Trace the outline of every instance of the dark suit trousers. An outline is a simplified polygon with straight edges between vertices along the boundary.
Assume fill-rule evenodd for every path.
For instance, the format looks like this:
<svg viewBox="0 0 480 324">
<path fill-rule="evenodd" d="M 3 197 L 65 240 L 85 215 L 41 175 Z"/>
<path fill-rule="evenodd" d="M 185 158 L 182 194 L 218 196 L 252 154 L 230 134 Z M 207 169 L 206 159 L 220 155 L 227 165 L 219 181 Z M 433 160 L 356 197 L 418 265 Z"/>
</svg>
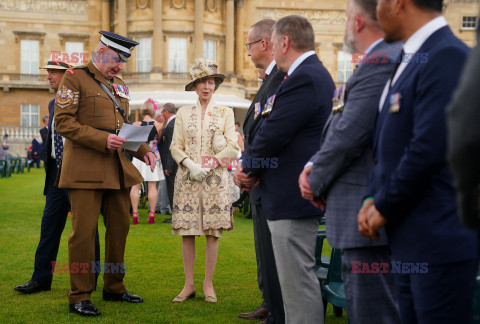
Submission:
<svg viewBox="0 0 480 324">
<path fill-rule="evenodd" d="M 49 171 L 47 173 L 48 178 L 46 182 L 46 202 L 43 213 L 41 228 L 40 240 L 36 251 L 35 258 L 34 272 L 32 276 L 32 280 L 50 285 L 52 281 L 53 276 L 52 272 L 53 268 L 52 262 L 56 261 L 60 243 L 61 236 L 64 229 L 68 213 L 70 209 L 70 204 L 67 189 L 59 188 L 54 186 L 55 181 L 58 170 L 54 161 L 48 164 Z M 95 244 L 95 250 L 96 260 L 100 259 L 98 228 L 97 229 Z"/>
<path fill-rule="evenodd" d="M 251 207 L 254 231 L 255 246 L 257 259 L 257 267 L 259 260 L 263 289 L 264 307 L 270 311 L 268 322 L 281 324 L 285 323 L 284 309 L 282 295 L 273 250 L 271 236 L 268 224 L 263 214 L 261 206 L 262 205 L 254 203 Z"/>
<path fill-rule="evenodd" d="M 403 323 L 407 324 L 416 324 L 471 323 L 472 319 L 473 305 L 473 296 L 475 284 L 475 279 L 478 269 L 478 260 L 472 259 L 470 260 L 440 265 L 428 266 L 428 273 L 412 274 L 396 274 L 395 279 L 397 294 L 397 298 Z"/>
<path fill-rule="evenodd" d="M 176 164 L 170 176 L 164 173 L 165 175 L 168 196 L 170 207 L 173 211 L 173 203 L 174 189 L 174 185 L 176 173 L 178 168 Z"/>
</svg>

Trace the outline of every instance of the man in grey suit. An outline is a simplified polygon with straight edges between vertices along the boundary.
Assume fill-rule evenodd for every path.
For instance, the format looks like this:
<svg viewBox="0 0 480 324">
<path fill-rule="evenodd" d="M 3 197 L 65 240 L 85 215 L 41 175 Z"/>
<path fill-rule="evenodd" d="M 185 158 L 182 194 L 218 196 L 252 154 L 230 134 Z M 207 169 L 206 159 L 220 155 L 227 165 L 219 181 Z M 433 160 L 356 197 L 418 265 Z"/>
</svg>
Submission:
<svg viewBox="0 0 480 324">
<path fill-rule="evenodd" d="M 346 11 L 347 18 L 345 34 L 345 45 L 355 50 L 352 55 L 358 59 L 357 68 L 346 84 L 335 91 L 333 102 L 333 110 L 323 131 L 320 150 L 310 159 L 299 178 L 302 196 L 318 206 L 326 197 L 326 228 L 328 241 L 333 247 L 342 249 L 342 268 L 348 314 L 351 323 L 401 323 L 394 292 L 394 279 L 392 273 L 383 273 L 377 269 L 376 273 L 367 273 L 364 264 L 369 268 L 385 263 L 391 264 L 385 234 L 377 243 L 367 239 L 358 232 L 357 213 L 365 194 L 369 174 L 373 164 L 373 131 L 381 93 L 394 67 L 394 62 L 401 50 L 401 43 L 387 44 L 383 41 L 383 34 L 376 20 L 376 0 L 349 0 Z"/>
</svg>

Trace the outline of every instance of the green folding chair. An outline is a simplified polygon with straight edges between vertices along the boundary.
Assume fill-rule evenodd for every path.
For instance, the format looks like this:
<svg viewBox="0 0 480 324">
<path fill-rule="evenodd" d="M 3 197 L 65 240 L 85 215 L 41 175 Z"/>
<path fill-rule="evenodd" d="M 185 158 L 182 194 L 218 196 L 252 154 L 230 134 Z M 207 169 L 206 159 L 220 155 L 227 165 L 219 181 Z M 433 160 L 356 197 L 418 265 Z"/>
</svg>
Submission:
<svg viewBox="0 0 480 324">
<path fill-rule="evenodd" d="M 346 304 L 344 286 L 342 275 L 341 250 L 333 248 L 332 251 L 330 263 L 326 280 L 322 288 L 322 297 L 324 306 L 324 310 L 326 310 L 328 302 L 333 305 L 334 313 L 336 317 L 342 316 L 342 309 L 346 309 Z"/>
</svg>

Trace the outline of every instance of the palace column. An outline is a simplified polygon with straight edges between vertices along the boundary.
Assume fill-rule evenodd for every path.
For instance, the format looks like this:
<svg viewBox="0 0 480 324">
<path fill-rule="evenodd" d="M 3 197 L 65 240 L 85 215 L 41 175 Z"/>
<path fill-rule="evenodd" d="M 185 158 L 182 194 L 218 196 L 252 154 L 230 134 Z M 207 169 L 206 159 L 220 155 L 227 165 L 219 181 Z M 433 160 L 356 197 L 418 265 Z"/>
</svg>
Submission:
<svg viewBox="0 0 480 324">
<path fill-rule="evenodd" d="M 194 33 L 194 58 L 203 57 L 204 26 L 204 0 L 195 0 L 195 10 Z"/>
<path fill-rule="evenodd" d="M 108 0 L 102 0 L 102 8 L 101 6 L 102 14 L 102 30 L 106 31 L 110 31 L 110 1 Z"/>
<path fill-rule="evenodd" d="M 152 49 L 152 73 L 163 73 L 163 59 L 164 53 L 163 38 L 163 0 L 153 0 L 153 26 Z"/>
<path fill-rule="evenodd" d="M 245 40 L 243 31 L 244 29 L 244 1 L 237 1 L 236 12 L 236 22 L 235 51 L 235 74 L 243 77 L 244 48 Z"/>
<path fill-rule="evenodd" d="M 226 61 L 225 74 L 234 74 L 234 23 L 235 19 L 234 14 L 234 0 L 226 0 Z"/>
</svg>

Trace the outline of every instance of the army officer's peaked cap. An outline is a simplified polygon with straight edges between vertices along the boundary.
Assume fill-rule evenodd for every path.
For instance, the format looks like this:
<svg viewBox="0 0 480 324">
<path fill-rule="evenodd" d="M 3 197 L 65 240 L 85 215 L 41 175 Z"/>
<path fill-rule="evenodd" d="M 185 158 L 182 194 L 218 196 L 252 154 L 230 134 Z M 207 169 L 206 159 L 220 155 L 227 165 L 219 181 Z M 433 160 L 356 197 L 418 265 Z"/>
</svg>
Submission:
<svg viewBox="0 0 480 324">
<path fill-rule="evenodd" d="M 135 46 L 137 46 L 139 43 L 135 41 L 114 33 L 109 32 L 100 30 L 99 32 L 102 36 L 101 35 L 100 41 L 105 45 L 119 54 L 120 59 L 125 62 L 127 62 Z"/>
</svg>

